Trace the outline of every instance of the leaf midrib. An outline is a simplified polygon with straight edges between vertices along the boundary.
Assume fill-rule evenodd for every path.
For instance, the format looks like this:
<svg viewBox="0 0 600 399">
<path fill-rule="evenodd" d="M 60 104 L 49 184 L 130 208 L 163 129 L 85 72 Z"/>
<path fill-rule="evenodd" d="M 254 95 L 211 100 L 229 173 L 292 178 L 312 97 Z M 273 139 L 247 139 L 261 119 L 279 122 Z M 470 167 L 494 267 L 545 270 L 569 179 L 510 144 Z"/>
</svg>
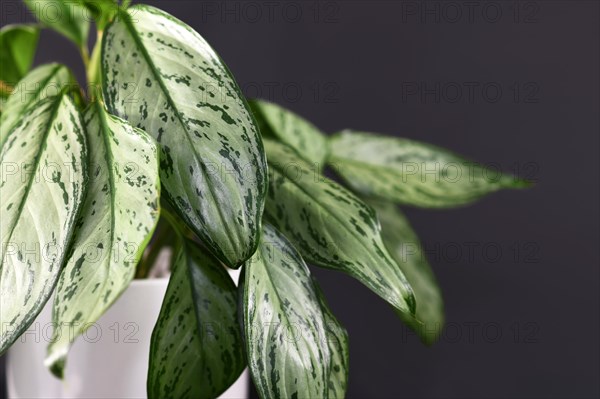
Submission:
<svg viewBox="0 0 600 399">
<path fill-rule="evenodd" d="M 14 219 L 13 225 L 10 229 L 10 232 L 7 236 L 7 241 L 10 241 L 15 228 L 16 228 L 17 222 L 21 217 L 24 205 L 29 194 L 35 178 L 35 172 L 38 168 L 43 152 L 44 154 L 43 147 L 47 140 L 54 122 L 58 114 L 58 111 L 64 100 L 63 94 L 56 101 L 52 108 L 49 121 L 46 125 L 46 128 L 39 146 L 38 151 L 35 157 L 32 169 L 34 172 L 31 176 L 32 176 L 27 183 L 24 194 L 20 202 L 16 217 Z M 6 251 L 4 251 L 0 265 L 3 265 L 6 257 Z"/>
<path fill-rule="evenodd" d="M 123 11 L 123 21 L 135 43 L 145 59 L 147 64 L 152 72 L 162 91 L 186 134 L 184 135 L 197 160 L 196 152 L 188 130 L 177 107 L 175 102 L 168 91 L 160 74 L 154 65 L 149 54 L 142 42 L 135 27 L 130 19 L 129 12 Z M 222 226 L 224 226 L 230 237 L 236 236 L 230 232 L 229 221 L 225 219 L 218 201 L 211 184 L 206 184 L 216 209 Z M 200 173 L 204 174 L 204 170 L 200 169 Z M 205 181 L 208 181 L 209 179 L 205 177 Z M 244 218 L 245 216 L 245 212 L 243 212 Z M 185 214 L 184 217 L 189 218 Z"/>
<path fill-rule="evenodd" d="M 63 66 L 59 64 L 56 64 L 51 72 L 46 79 L 45 79 L 40 83 L 36 86 L 36 90 L 34 91 L 35 95 L 31 97 L 33 99 L 27 102 L 20 112 L 18 112 L 17 116 L 21 116 L 25 114 L 29 109 L 29 108 L 42 90 L 42 89 L 57 73 Z M 16 125 L 12 125 L 10 129 L 6 134 L 4 138 L 0 144 L 0 149 L 2 148 L 5 142 Z"/>
<path fill-rule="evenodd" d="M 261 257 L 266 276 L 271 286 L 276 288 L 278 286 L 274 282 L 264 257 L 261 251 L 261 253 Z M 280 305 L 280 309 L 284 309 L 282 305 L 283 302 L 279 293 L 277 289 L 270 290 L 275 293 L 276 298 Z M 279 313 L 282 313 L 284 318 L 287 320 L 287 326 L 292 325 L 288 316 L 286 312 L 282 311 Z M 297 340 L 293 340 L 293 344 L 300 353 L 300 349 L 297 344 Z M 327 385 L 327 376 L 324 376 L 323 382 L 325 388 Z M 284 241 L 285 244 L 292 245 L 288 243 Z M 295 263 L 299 263 L 297 258 Z M 257 250 L 262 251 L 260 248 Z M 321 353 L 319 348 L 319 353 Z M 327 390 L 324 388 L 325 392 Z"/>
</svg>

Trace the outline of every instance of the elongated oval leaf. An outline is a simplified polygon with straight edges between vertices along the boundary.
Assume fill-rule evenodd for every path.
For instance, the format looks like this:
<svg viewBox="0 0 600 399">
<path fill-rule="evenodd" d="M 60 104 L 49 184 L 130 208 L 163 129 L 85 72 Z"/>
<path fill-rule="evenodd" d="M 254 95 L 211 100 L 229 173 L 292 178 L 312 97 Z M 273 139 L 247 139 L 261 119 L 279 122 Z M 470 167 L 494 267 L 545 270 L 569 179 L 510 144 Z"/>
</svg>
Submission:
<svg viewBox="0 0 600 399">
<path fill-rule="evenodd" d="M 0 154 L 0 162 L 2 174 L 0 181 L 0 197 L 2 201 L 0 212 L 0 239 L 1 245 L 0 262 L 0 353 L 4 352 L 34 319 L 50 296 L 62 267 L 73 230 L 76 216 L 82 200 L 87 171 L 86 164 L 85 139 L 79 113 L 68 96 L 57 96 L 38 103 L 22 120 L 9 136 Z"/>
<path fill-rule="evenodd" d="M 406 218 L 394 204 L 386 202 L 372 200 L 368 203 L 373 206 L 376 211 L 382 226 L 382 233 L 383 241 L 393 257 L 400 266 L 412 287 L 418 304 L 415 316 L 411 317 L 400 313 L 401 318 L 413 329 L 417 332 L 423 342 L 429 345 L 437 340 L 442 330 L 444 323 L 444 309 L 442 296 L 434 274 L 429 265 L 419 239 Z"/>
<path fill-rule="evenodd" d="M 67 0 L 23 0 L 26 5 L 39 21 L 61 34 L 72 41 L 79 47 L 87 45 L 87 41 L 90 23 L 90 17 L 87 10 L 79 1 Z"/>
<path fill-rule="evenodd" d="M 265 140 L 270 165 L 269 190 L 265 214 L 269 220 L 291 240 L 308 262 L 347 273 L 357 279 L 401 312 L 414 313 L 415 305 L 411 288 L 401 270 L 387 251 L 380 235 L 380 226 L 374 211 L 349 191 L 332 181 L 311 171 L 308 165 L 294 155 L 293 151 L 280 144 Z"/>
<path fill-rule="evenodd" d="M 265 137 L 274 138 L 286 144 L 295 150 L 299 156 L 310 162 L 317 164 L 318 169 L 322 168 L 328 153 L 328 142 L 326 136 L 316 127 L 310 122 L 289 110 L 275 104 L 262 100 L 255 99 L 249 101 L 251 108 L 254 113 L 261 132 Z"/>
<path fill-rule="evenodd" d="M 0 29 L 0 84 L 14 86 L 29 70 L 32 64 L 39 36 L 39 27 L 35 25 L 23 25 L 8 25 Z"/>
<path fill-rule="evenodd" d="M 88 147 L 92 149 L 89 164 L 90 177 L 86 197 L 78 219 L 73 239 L 73 250 L 62 273 L 55 291 L 53 317 L 56 327 L 48 349 L 46 364 L 56 375 L 62 378 L 67 354 L 71 344 L 83 331 L 85 327 L 97 321 L 126 288 L 134 277 L 136 265 L 157 224 L 160 189 L 158 178 L 158 150 L 152 139 L 143 132 L 130 126 L 127 122 L 106 113 L 98 102 L 89 106 L 84 115 Z"/>
<path fill-rule="evenodd" d="M 194 242 L 186 240 L 177 251 L 174 266 L 159 318 L 153 332 L 150 353 L 150 362 L 148 378 L 148 398 L 188 398 L 195 399 L 216 397 L 227 389 L 239 377 L 245 366 L 243 343 L 237 313 L 237 288 L 223 266 Z"/>
<path fill-rule="evenodd" d="M 413 206 L 440 208 L 467 204 L 476 200 L 486 194 L 505 188 L 520 188 L 529 186 L 527 182 L 498 172 L 469 161 L 446 150 L 427 144 L 405 139 L 380 136 L 370 133 L 356 132 L 347 130 L 333 136 L 330 143 L 331 151 L 330 162 L 335 169 L 354 190 L 362 194 Z"/>
<path fill-rule="evenodd" d="M 10 131 L 18 122 L 29 109 L 43 99 L 60 94 L 62 90 L 74 84 L 74 79 L 72 74 L 66 66 L 59 64 L 53 63 L 39 66 L 34 69 L 21 80 L 19 82 L 5 105 L 5 110 L 0 119 L 0 147 L 4 142 Z"/>
<path fill-rule="evenodd" d="M 201 36 L 184 23 L 161 11 L 149 6 L 134 6 L 130 15 L 121 12 L 105 33 L 102 52 L 104 96 L 110 112 L 120 116 L 153 135 L 161 145 L 161 181 L 165 188 L 166 197 L 215 255 L 229 266 L 237 267 L 254 252 L 257 245 L 266 187 L 266 164 L 262 144 L 253 119 L 246 103 L 227 68 Z"/>
<path fill-rule="evenodd" d="M 349 374 L 349 340 L 347 331 L 336 318 L 329 307 L 323 293 L 314 279 L 313 279 L 317 292 L 320 304 L 325 318 L 327 335 L 327 342 L 331 356 L 331 360 L 328 383 L 328 397 L 331 399 L 338 398 L 342 399 L 345 397 Z"/>
<path fill-rule="evenodd" d="M 283 235 L 270 226 L 265 224 L 258 251 L 244 267 L 240 287 L 243 293 L 242 302 L 243 321 L 249 368 L 256 387 L 261 398 L 327 398 L 328 388 L 328 376 L 331 360 L 326 338 L 326 324 L 308 268 L 301 257 Z"/>
</svg>

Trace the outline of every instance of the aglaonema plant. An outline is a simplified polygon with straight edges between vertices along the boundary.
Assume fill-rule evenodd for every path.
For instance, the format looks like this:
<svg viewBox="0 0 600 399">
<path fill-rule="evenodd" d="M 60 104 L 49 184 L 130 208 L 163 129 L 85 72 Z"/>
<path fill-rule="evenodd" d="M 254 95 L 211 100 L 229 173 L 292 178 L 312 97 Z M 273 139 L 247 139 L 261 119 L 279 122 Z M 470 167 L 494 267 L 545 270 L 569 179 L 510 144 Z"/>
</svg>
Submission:
<svg viewBox="0 0 600 399">
<path fill-rule="evenodd" d="M 48 347 L 46 365 L 58 378 L 63 376 L 70 346 L 86 327 L 103 315 L 134 278 L 147 278 L 162 246 L 173 246 L 169 283 L 152 337 L 147 385 L 148 397 L 215 397 L 226 390 L 248 366 L 260 397 L 344 397 L 348 381 L 348 334 L 330 310 L 307 264 L 336 270 L 352 276 L 385 300 L 427 345 L 436 341 L 444 322 L 443 304 L 439 289 L 416 236 L 397 204 L 427 208 L 445 208 L 464 205 L 499 189 L 525 187 L 527 182 L 490 170 L 443 149 L 415 141 L 350 130 L 327 136 L 305 119 L 277 105 L 261 100 L 246 100 L 224 62 L 195 30 L 171 15 L 148 5 L 116 4 L 108 0 L 66 2 L 51 0 L 62 8 L 65 17 L 51 19 L 41 12 L 44 1 L 26 0 L 39 24 L 5 26 L 0 32 L 2 48 L 0 134 L 2 174 L 1 184 L 0 353 L 4 353 L 33 321 L 52 295 L 54 325 L 73 327 L 74 335 L 56 332 Z M 40 65 L 29 72 L 41 28 L 52 28 L 77 45 L 85 65 L 87 82 L 80 88 L 68 66 L 57 64 Z M 90 20 L 81 15 L 93 15 L 98 38 L 90 53 L 88 46 Z M 219 326 L 219 340 L 203 339 L 201 325 Z M 327 164 L 341 177 L 342 185 L 321 174 Z M 225 268 L 242 268 L 238 288 Z"/>
</svg>

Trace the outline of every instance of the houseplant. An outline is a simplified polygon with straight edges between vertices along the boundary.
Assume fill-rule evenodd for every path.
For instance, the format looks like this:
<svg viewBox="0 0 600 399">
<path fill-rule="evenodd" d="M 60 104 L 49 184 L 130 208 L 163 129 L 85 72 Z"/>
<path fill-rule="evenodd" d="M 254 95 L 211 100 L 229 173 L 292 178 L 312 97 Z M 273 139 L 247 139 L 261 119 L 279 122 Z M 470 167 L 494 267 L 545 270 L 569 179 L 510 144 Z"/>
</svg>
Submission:
<svg viewBox="0 0 600 399">
<path fill-rule="evenodd" d="M 65 18 L 51 19 L 43 12 L 46 1 L 26 1 L 41 23 L 63 34 L 80 48 L 88 79 L 83 90 L 75 83 L 67 67 L 55 64 L 38 67 L 26 75 L 39 26 L 11 27 L 3 31 L 2 45 L 20 49 L 3 53 L 14 76 L 2 76 L 2 90 L 10 95 L 3 104 L 0 131 L 2 178 L 0 185 L 2 237 L 0 353 L 5 351 L 33 321 L 51 296 L 56 329 L 45 362 L 58 378 L 64 375 L 70 345 L 118 299 L 135 277 L 147 278 L 162 247 L 172 247 L 170 282 L 152 336 L 147 386 L 148 397 L 211 397 L 219 395 L 248 367 L 261 397 L 336 397 L 345 395 L 348 365 L 348 336 L 328 307 L 305 262 L 350 274 L 383 298 L 427 344 L 435 341 L 443 323 L 442 298 L 412 230 L 395 204 L 426 207 L 448 207 L 466 204 L 499 189 L 526 186 L 525 182 L 489 170 L 442 149 L 413 141 L 351 131 L 326 136 L 304 119 L 273 104 L 258 100 L 247 103 L 223 62 L 196 32 L 179 20 L 155 8 L 97 1 L 64 4 Z M 89 24 L 86 9 L 92 11 L 99 38 L 90 53 L 87 47 Z M 349 189 L 323 176 L 325 164 L 338 173 Z M 228 276 L 223 265 L 243 271 L 238 289 Z M 209 342 L 203 335 L 206 325 L 216 326 L 218 339 Z M 74 334 L 62 334 L 59 327 L 71 327 Z"/>
</svg>

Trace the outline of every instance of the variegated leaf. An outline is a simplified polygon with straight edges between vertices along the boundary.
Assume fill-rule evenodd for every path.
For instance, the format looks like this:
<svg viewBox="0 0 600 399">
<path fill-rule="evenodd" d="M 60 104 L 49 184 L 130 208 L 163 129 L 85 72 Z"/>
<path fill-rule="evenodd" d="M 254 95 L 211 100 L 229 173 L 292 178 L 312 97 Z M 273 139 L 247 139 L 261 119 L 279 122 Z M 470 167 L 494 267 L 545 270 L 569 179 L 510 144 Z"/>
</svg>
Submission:
<svg viewBox="0 0 600 399">
<path fill-rule="evenodd" d="M 413 206 L 438 208 L 463 205 L 474 201 L 486 194 L 505 188 L 521 188 L 529 186 L 527 182 L 466 160 L 444 149 L 420 142 L 404 139 L 347 130 L 334 135 L 330 140 L 331 153 L 330 162 L 335 169 L 354 190 L 362 194 Z"/>
<path fill-rule="evenodd" d="M 90 25 L 90 19 L 87 11 L 83 5 L 79 0 L 23 0 L 32 13 L 40 22 L 66 37 L 76 44 L 79 48 L 87 45 L 88 34 Z"/>
<path fill-rule="evenodd" d="M 35 25 L 25 24 L 7 25 L 0 29 L 0 85 L 14 86 L 29 70 L 32 64 L 39 36 L 39 27 Z M 4 88 L 0 87 L 0 93 L 5 92 Z"/>
<path fill-rule="evenodd" d="M 299 156 L 312 163 L 316 164 L 318 169 L 322 168 L 327 156 L 328 150 L 328 142 L 326 136 L 316 127 L 310 122 L 289 110 L 275 104 L 262 100 L 255 99 L 249 101 L 249 103 L 259 126 L 263 136 L 276 139 L 295 149 Z"/>
<path fill-rule="evenodd" d="M 438 339 L 444 324 L 444 310 L 443 299 L 434 274 L 430 267 L 420 242 L 407 219 L 393 203 L 372 200 L 368 202 L 376 211 L 382 226 L 382 236 L 386 246 L 403 271 L 413 289 L 418 306 L 414 318 L 404 314 L 399 314 L 407 324 L 418 333 L 424 343 L 430 345 Z"/>
<path fill-rule="evenodd" d="M 328 398 L 328 379 L 331 361 L 331 356 L 326 340 L 326 322 L 308 269 L 301 257 L 283 235 L 265 223 L 259 247 L 256 253 L 243 268 L 241 284 L 243 323 L 249 368 L 258 392 L 261 398 Z"/>
<path fill-rule="evenodd" d="M 27 113 L 8 137 L 0 155 L 1 176 L 0 181 L 0 240 L 1 246 L 0 261 L 0 353 L 4 352 L 29 325 L 41 310 L 51 294 L 63 265 L 74 227 L 76 216 L 83 198 L 83 192 L 87 177 L 85 139 L 79 113 L 66 95 L 52 97 L 40 102 Z"/>
<path fill-rule="evenodd" d="M 325 297 L 314 278 L 313 278 L 322 310 L 325 318 L 327 334 L 327 342 L 331 356 L 331 360 L 328 383 L 328 395 L 330 399 L 339 398 L 343 399 L 345 396 L 348 382 L 349 372 L 349 340 L 347 331 L 336 318 L 327 304 Z"/>
<path fill-rule="evenodd" d="M 237 288 L 225 269 L 218 261 L 193 242 L 186 239 L 177 251 L 174 266 L 158 320 L 153 332 L 150 353 L 150 362 L 148 378 L 148 398 L 188 398 L 192 399 L 215 398 L 227 389 L 239 377 L 245 366 L 245 362 L 241 332 L 237 314 Z"/>
<path fill-rule="evenodd" d="M 269 190 L 265 214 L 270 221 L 291 240 L 308 262 L 347 273 L 357 279 L 401 312 L 414 313 L 415 303 L 411 288 L 400 268 L 387 251 L 380 235 L 380 226 L 374 210 L 346 189 L 334 182 L 310 170 L 309 166 L 296 156 L 292 150 L 280 144 L 270 141 L 265 141 L 269 162 Z"/>
<path fill-rule="evenodd" d="M 22 118 L 25 112 L 27 111 L 38 102 L 46 98 L 60 94 L 63 89 L 68 87 L 73 84 L 74 80 L 73 76 L 70 71 L 66 66 L 59 64 L 53 63 L 51 64 L 45 64 L 34 69 L 23 78 L 17 85 L 4 106 L 4 111 L 0 119 L 0 147 L 4 142 L 10 131 Z"/>
<path fill-rule="evenodd" d="M 141 5 L 130 9 L 130 15 L 122 12 L 107 29 L 104 37 L 102 54 L 103 90 L 109 111 L 120 116 L 153 135 L 161 146 L 161 179 L 167 199 L 214 254 L 229 266 L 236 267 L 253 254 L 257 246 L 266 187 L 266 164 L 262 143 L 250 111 L 233 78 L 225 65 L 200 35 L 184 23 L 156 8 Z"/>
<path fill-rule="evenodd" d="M 56 327 L 48 349 L 46 364 L 53 373 L 62 378 L 69 347 L 88 325 L 97 321 L 127 287 L 134 276 L 137 263 L 152 234 L 158 220 L 160 188 L 158 177 L 158 150 L 150 137 L 144 132 L 132 127 L 126 122 L 107 113 L 97 101 L 89 106 L 84 115 L 87 142 L 90 149 L 89 168 L 90 177 L 86 197 L 78 218 L 72 242 L 73 250 L 60 277 L 54 297 L 53 321 Z"/>
</svg>

